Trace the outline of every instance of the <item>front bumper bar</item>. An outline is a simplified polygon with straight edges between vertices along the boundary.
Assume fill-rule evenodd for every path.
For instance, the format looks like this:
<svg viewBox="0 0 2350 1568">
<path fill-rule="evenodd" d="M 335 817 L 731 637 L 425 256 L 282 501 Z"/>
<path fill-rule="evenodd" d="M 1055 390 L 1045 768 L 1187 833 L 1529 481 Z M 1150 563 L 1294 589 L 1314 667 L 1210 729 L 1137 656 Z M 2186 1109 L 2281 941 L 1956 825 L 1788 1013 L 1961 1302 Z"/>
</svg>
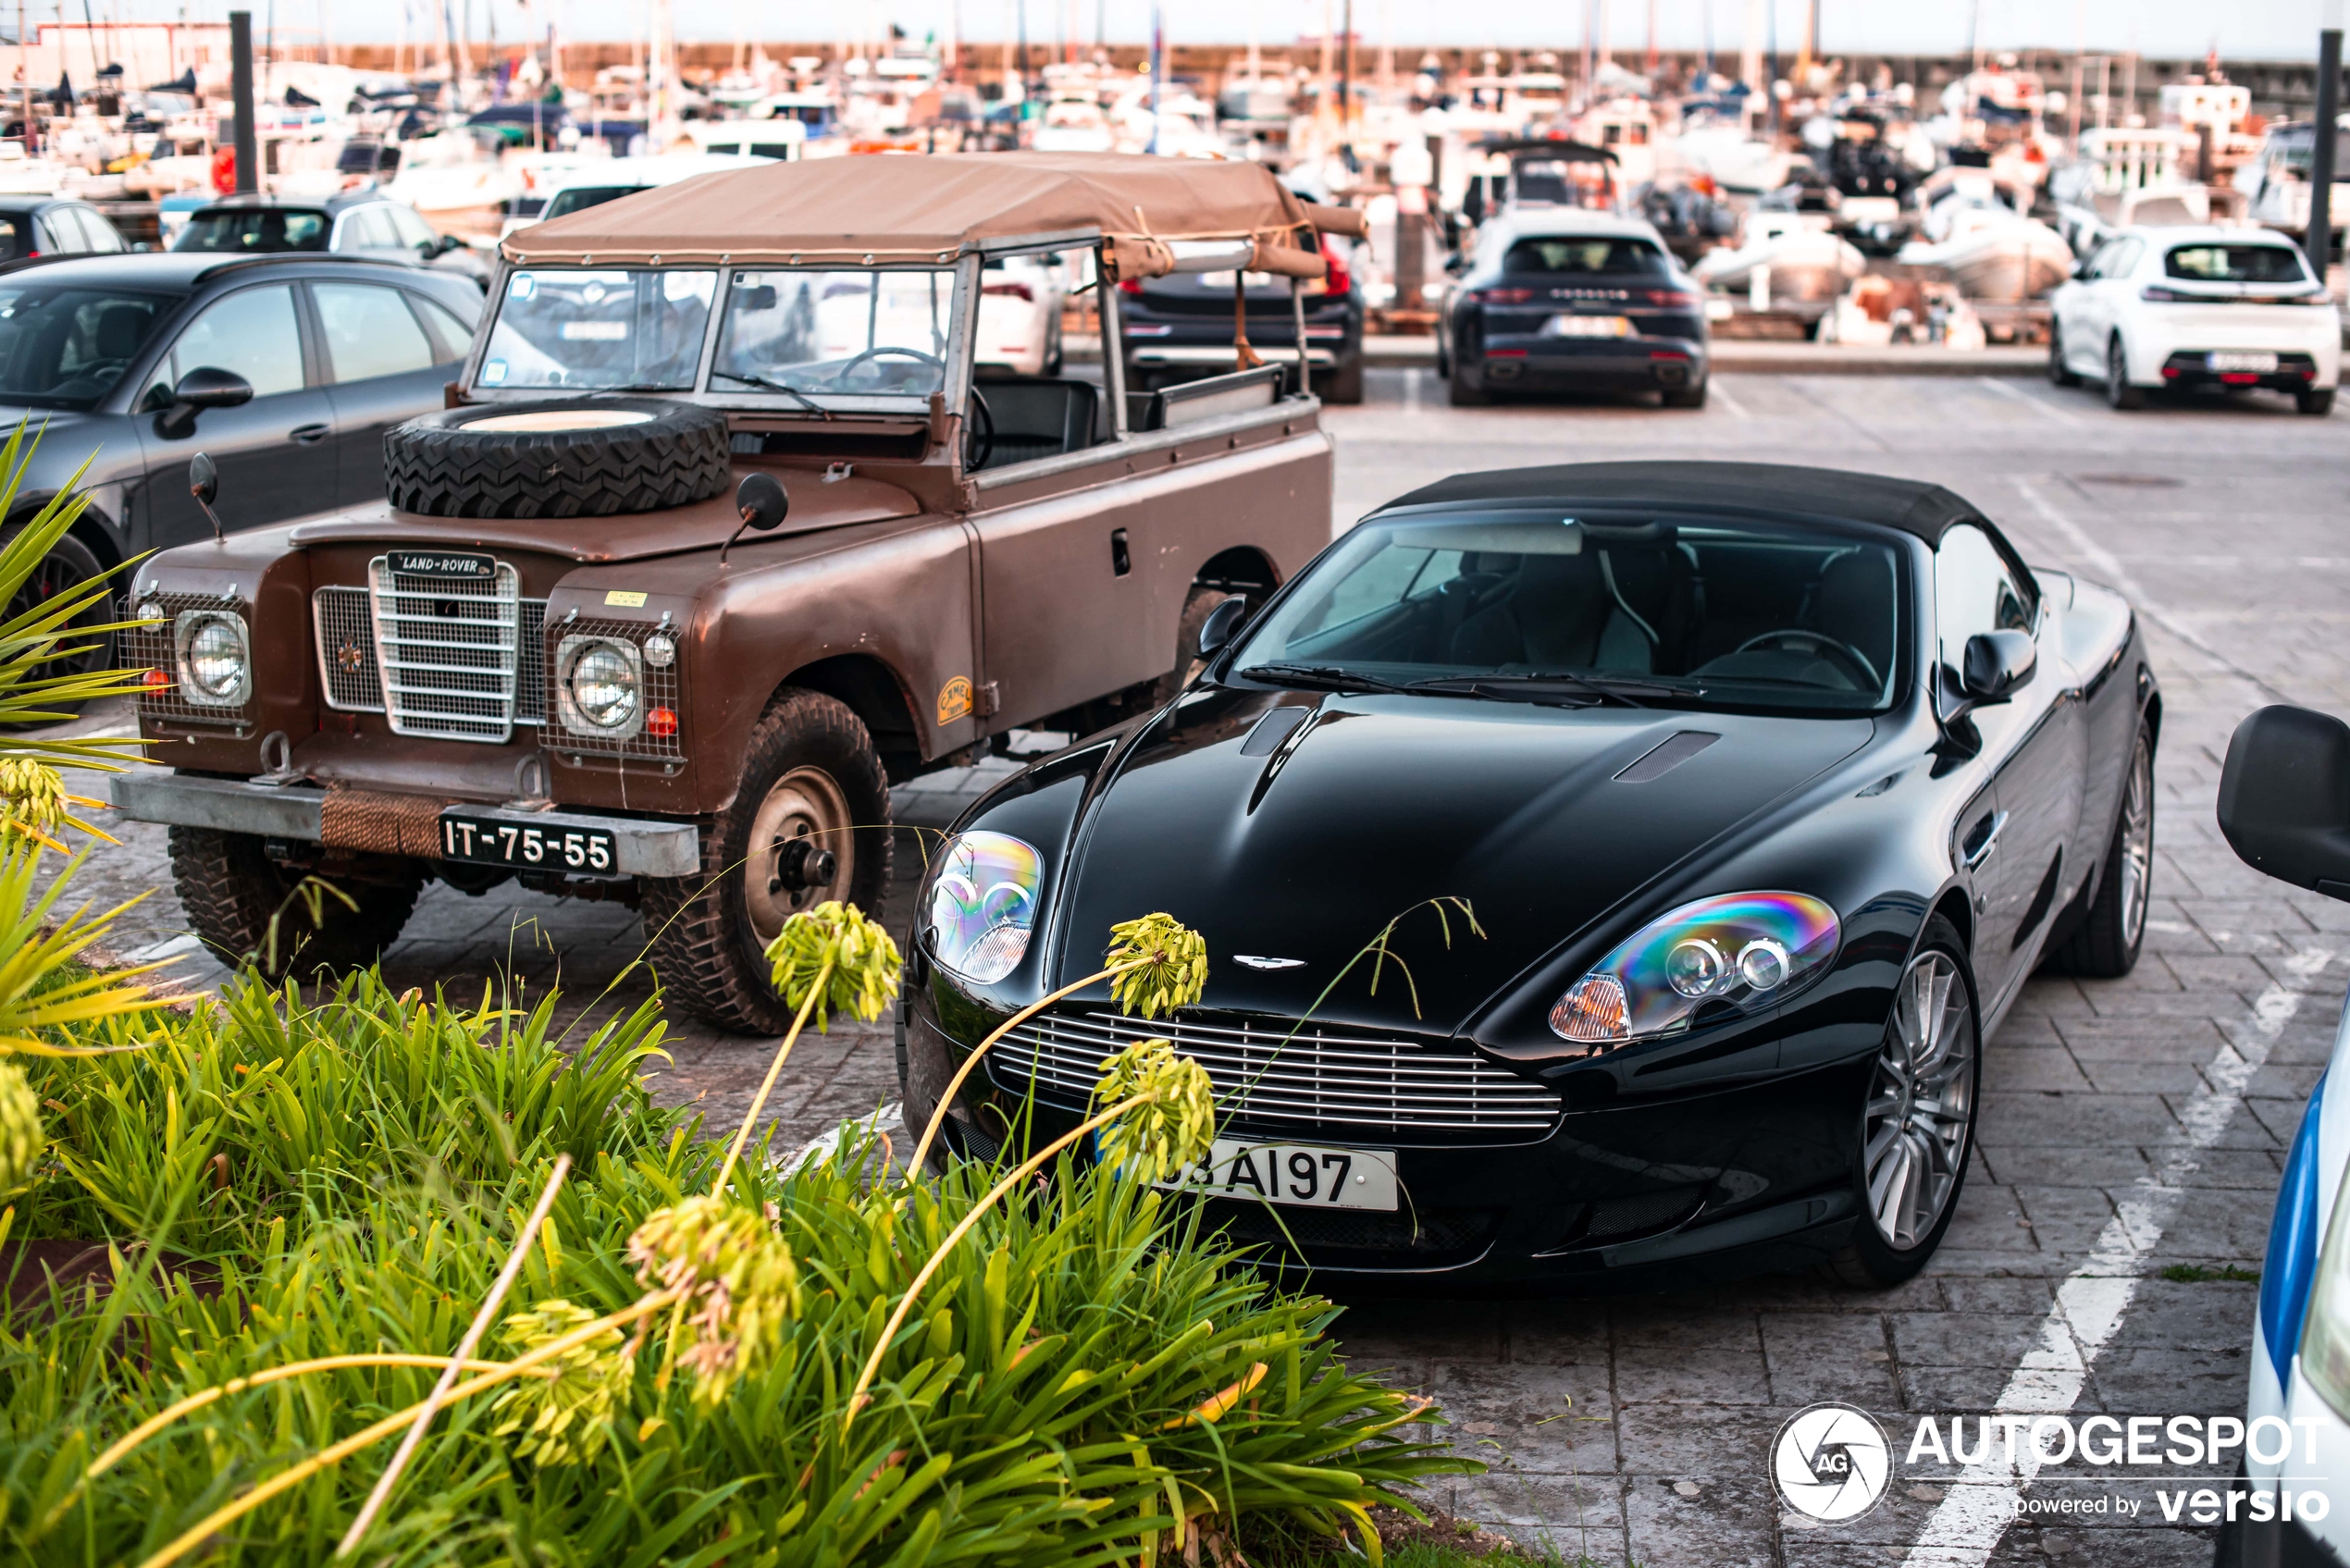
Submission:
<svg viewBox="0 0 2350 1568">
<path fill-rule="evenodd" d="M 326 791 L 300 784 L 276 786 L 239 781 L 155 772 L 132 772 L 112 779 L 111 802 L 118 812 L 128 820 L 323 843 L 322 813 Z M 699 868 L 699 831 L 692 823 L 466 804 L 456 808 L 470 818 L 556 831 L 591 829 L 612 834 L 616 874 L 674 878 L 693 875 Z"/>
</svg>

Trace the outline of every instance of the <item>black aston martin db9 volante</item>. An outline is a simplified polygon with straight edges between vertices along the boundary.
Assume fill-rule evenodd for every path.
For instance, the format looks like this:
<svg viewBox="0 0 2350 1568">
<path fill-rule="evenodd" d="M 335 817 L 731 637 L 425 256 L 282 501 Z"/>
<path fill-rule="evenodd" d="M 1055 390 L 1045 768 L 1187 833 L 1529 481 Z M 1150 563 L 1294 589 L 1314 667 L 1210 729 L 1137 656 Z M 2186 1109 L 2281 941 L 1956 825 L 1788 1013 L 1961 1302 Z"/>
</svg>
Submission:
<svg viewBox="0 0 2350 1568">
<path fill-rule="evenodd" d="M 1368 516 L 1259 607 L 1218 606 L 1202 636 L 1204 669 L 1172 703 L 1024 770 L 971 807 L 924 880 L 903 1020 L 908 1117 L 924 1118 L 971 1047 L 1016 1010 L 1097 969 L 1113 922 L 1162 909 L 1206 936 L 1211 972 L 1200 1005 L 1152 1022 L 1118 1013 L 1100 984 L 1056 1004 L 1004 1038 L 949 1109 L 954 1142 L 979 1156 L 1076 1124 L 1101 1059 L 1128 1040 L 1164 1034 L 1209 1070 L 1225 1119 L 1188 1186 L 1272 1266 L 1363 1277 L 1577 1290 L 1675 1273 L 1828 1263 L 1853 1284 L 1898 1282 L 1922 1267 L 1951 1222 L 1981 1111 L 1981 1046 L 2036 967 L 2118 976 L 2135 962 L 2147 907 L 2159 698 L 2131 607 L 2109 590 L 2024 564 L 1995 526 L 1955 493 L 1911 481 L 1791 467 L 1672 463 L 1578 465 L 1465 475 L 1409 494 Z"/>
</svg>

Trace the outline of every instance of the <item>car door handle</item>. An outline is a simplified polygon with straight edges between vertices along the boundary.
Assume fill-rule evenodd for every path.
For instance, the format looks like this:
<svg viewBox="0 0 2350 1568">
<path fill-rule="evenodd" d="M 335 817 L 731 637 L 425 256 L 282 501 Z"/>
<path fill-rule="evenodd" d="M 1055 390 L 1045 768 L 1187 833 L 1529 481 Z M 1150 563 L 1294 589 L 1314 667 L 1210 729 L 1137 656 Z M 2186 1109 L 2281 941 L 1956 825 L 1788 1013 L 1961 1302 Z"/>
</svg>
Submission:
<svg viewBox="0 0 2350 1568">
<path fill-rule="evenodd" d="M 2009 812 L 2003 809 L 1995 813 L 1989 820 L 1989 826 L 1980 844 L 1963 853 L 1962 859 L 1963 868 L 1971 872 L 1979 870 L 1990 858 L 1997 848 L 1999 838 L 2009 820 Z"/>
<path fill-rule="evenodd" d="M 324 439 L 331 434 L 331 426 L 325 424 L 311 424 L 296 427 L 290 432 L 291 438 L 299 444 L 311 445 Z"/>
</svg>

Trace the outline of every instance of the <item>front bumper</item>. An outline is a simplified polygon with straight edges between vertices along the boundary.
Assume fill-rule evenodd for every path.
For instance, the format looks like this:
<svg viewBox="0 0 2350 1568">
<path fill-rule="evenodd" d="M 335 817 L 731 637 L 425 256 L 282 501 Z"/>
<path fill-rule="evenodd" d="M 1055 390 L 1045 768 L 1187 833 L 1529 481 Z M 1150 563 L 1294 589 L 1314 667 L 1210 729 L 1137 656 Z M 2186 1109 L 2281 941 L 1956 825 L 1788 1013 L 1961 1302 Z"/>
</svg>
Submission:
<svg viewBox="0 0 2350 1568">
<path fill-rule="evenodd" d="M 1744 1081 L 1709 1093 L 1587 1110 L 1565 1108 L 1546 1127 L 1505 1132 L 1449 1133 L 1232 1119 L 1219 1135 L 1268 1143 L 1392 1151 L 1402 1204 L 1391 1213 L 1207 1197 L 1205 1216 L 1276 1273 L 1344 1278 L 1358 1288 L 1614 1290 L 1805 1266 L 1844 1246 L 1856 1217 L 1851 1170 L 1870 1060 Z M 1038 1147 L 1082 1121 L 1071 1093 L 1029 1096 L 1009 1040 L 968 1080 L 946 1120 L 949 1141 L 966 1157 L 993 1160 L 1010 1145 Z M 917 961 L 909 965 L 905 996 L 903 1075 L 908 1122 L 926 1122 L 969 1046 L 996 1021 Z"/>
<path fill-rule="evenodd" d="M 136 772 L 118 775 L 112 781 L 111 804 L 125 820 L 230 832 L 309 843 L 325 843 L 324 812 L 327 791 L 304 784 L 272 785 L 237 780 L 167 773 Z M 600 830 L 613 835 L 614 875 L 674 878 L 693 875 L 699 868 L 699 833 L 693 823 L 583 813 L 464 804 L 461 809 L 467 817 L 559 833 L 566 830 Z"/>
<path fill-rule="evenodd" d="M 1701 340 L 1649 336 L 1584 340 L 1512 335 L 1487 340 L 1475 353 L 1463 356 L 1463 366 L 1478 385 L 1487 389 L 1563 390 L 1675 389 L 1701 384 L 1708 374 L 1708 347 Z"/>
</svg>

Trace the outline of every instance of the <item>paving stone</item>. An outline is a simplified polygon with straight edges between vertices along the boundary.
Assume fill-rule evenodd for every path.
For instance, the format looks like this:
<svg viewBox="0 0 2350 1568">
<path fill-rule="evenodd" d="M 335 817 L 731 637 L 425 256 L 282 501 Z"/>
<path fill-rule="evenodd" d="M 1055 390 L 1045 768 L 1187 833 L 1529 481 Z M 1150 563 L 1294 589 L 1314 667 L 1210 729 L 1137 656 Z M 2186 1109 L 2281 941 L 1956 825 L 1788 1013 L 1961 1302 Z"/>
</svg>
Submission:
<svg viewBox="0 0 2350 1568">
<path fill-rule="evenodd" d="M 1895 1313 L 1887 1315 L 1899 1362 L 1904 1370 L 1929 1367 L 1993 1367 L 2004 1372 L 2016 1366 L 2023 1354 L 2038 1346 L 2046 1313 L 2045 1308 L 2028 1313 L 1997 1313 L 1978 1309 L 1939 1313 Z M 2049 1295 L 2043 1286 L 2037 1294 Z"/>
<path fill-rule="evenodd" d="M 1766 1367 L 1750 1331 L 1719 1347 L 1618 1346 L 1615 1360 L 1615 1391 L 1625 1404 L 1661 1402 L 1711 1405 L 1771 1404 Z"/>
<path fill-rule="evenodd" d="M 1816 1401 L 1833 1400 L 1873 1407 L 1897 1405 L 1899 1398 L 1883 1315 L 1874 1313 L 1808 1313 L 1771 1312 L 1762 1315 L 1760 1324 L 1773 1403 L 1795 1409 Z"/>
<path fill-rule="evenodd" d="M 1682 1475 L 1626 1475 L 1623 1500 L 1629 1558 L 1641 1565 L 1704 1564 L 1709 1568 L 1776 1568 L 1772 1531 L 1781 1506 L 1770 1482 L 1760 1472 L 1743 1479 L 1697 1482 L 1697 1496 L 1687 1496 L 1675 1488 Z"/>
</svg>

